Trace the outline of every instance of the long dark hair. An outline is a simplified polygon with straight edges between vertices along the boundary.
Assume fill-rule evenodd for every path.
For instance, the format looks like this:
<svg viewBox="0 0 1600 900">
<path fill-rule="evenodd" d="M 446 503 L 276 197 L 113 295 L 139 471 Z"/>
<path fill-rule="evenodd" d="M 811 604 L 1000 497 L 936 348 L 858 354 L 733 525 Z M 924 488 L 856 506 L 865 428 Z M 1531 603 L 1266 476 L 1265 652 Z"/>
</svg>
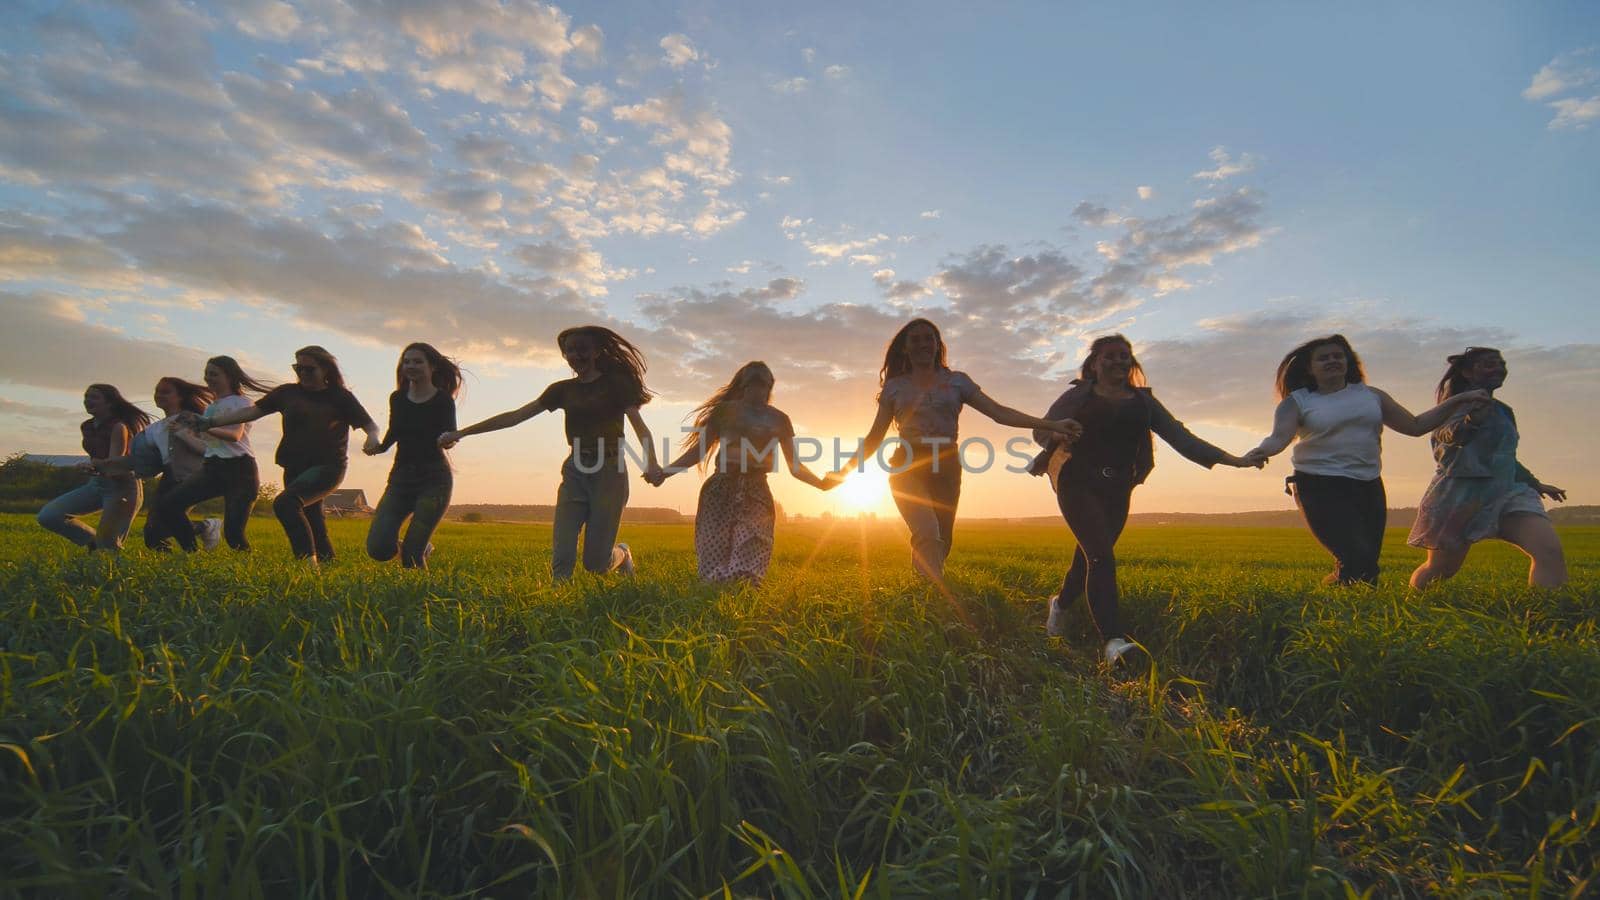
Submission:
<svg viewBox="0 0 1600 900">
<path fill-rule="evenodd" d="M 153 421 L 153 417 L 126 399 L 115 386 L 103 383 L 93 383 L 86 388 L 86 392 L 92 390 L 100 393 L 106 404 L 111 409 L 111 418 L 125 426 L 132 435 L 141 431 Z"/>
<path fill-rule="evenodd" d="M 1108 345 L 1119 344 L 1128 348 L 1131 359 L 1129 375 L 1129 385 L 1135 387 L 1147 387 L 1147 379 L 1140 363 L 1133 355 L 1131 341 L 1125 336 L 1119 333 L 1114 333 L 1096 338 L 1091 344 L 1079 371 L 1081 382 L 1091 382 L 1095 380 L 1095 363 L 1098 356 Z"/>
<path fill-rule="evenodd" d="M 696 445 L 701 434 L 705 434 L 706 444 L 704 454 L 701 458 L 701 467 L 715 453 L 721 441 L 721 425 L 729 407 L 752 381 L 763 376 L 770 384 L 775 380 L 769 366 L 760 360 L 747 363 L 737 370 L 731 380 L 695 409 L 692 430 L 685 434 L 679 449 L 686 450 Z"/>
<path fill-rule="evenodd" d="M 1458 393 L 1472 389 L 1472 385 L 1467 380 L 1465 373 L 1483 357 L 1490 354 L 1504 356 L 1498 349 L 1486 347 L 1469 347 L 1461 353 L 1448 356 L 1447 361 L 1448 366 L 1436 389 L 1436 401 L 1441 402 Z"/>
<path fill-rule="evenodd" d="M 218 355 L 207 360 L 207 366 L 215 366 L 222 371 L 229 381 L 233 391 L 241 395 L 247 390 L 264 395 L 272 389 L 272 385 L 254 378 L 246 374 L 236 360 L 232 356 Z"/>
<path fill-rule="evenodd" d="M 911 363 L 905 347 L 910 329 L 924 324 L 933 330 L 936 340 L 936 357 L 934 363 L 936 370 L 945 370 L 949 368 L 947 362 L 947 348 L 938 327 L 931 321 L 925 318 L 920 317 L 912 320 L 905 325 L 896 333 L 887 346 L 884 361 L 880 371 L 880 386 L 890 378 L 909 373 L 911 369 Z"/>
<path fill-rule="evenodd" d="M 647 367 L 643 354 L 637 347 L 617 333 L 606 327 L 594 325 L 571 327 L 560 332 L 556 339 L 558 345 L 564 352 L 566 340 L 581 335 L 588 336 L 594 343 L 596 350 L 596 366 L 602 373 L 617 375 L 631 382 L 637 393 L 637 404 L 642 405 L 655 395 L 644 385 L 644 378 Z"/>
<path fill-rule="evenodd" d="M 308 345 L 294 352 L 295 357 L 307 356 L 315 359 L 324 374 L 324 382 L 327 386 L 341 388 L 345 386 L 344 380 L 336 359 L 329 351 L 318 345 Z"/>
<path fill-rule="evenodd" d="M 170 387 L 179 395 L 181 409 L 197 413 L 203 413 L 207 406 L 215 399 L 210 389 L 203 385 L 194 383 L 175 376 L 166 376 L 159 379 L 156 385 L 156 391 L 164 385 Z"/>
<path fill-rule="evenodd" d="M 1347 338 L 1340 333 L 1316 338 L 1299 345 L 1285 356 L 1278 367 L 1275 382 L 1277 394 L 1280 399 L 1287 399 L 1296 389 L 1305 388 L 1313 392 L 1317 390 L 1316 380 L 1309 369 L 1313 352 L 1317 347 L 1332 344 L 1339 346 L 1346 355 L 1345 383 L 1363 383 L 1365 379 L 1364 370 L 1359 358 Z"/>
<path fill-rule="evenodd" d="M 462 374 L 459 364 L 454 360 L 445 356 L 430 344 L 423 342 L 412 342 L 403 348 L 396 370 L 397 390 L 406 390 L 408 382 L 403 373 L 403 360 L 406 353 L 415 350 L 423 354 L 427 360 L 432 370 L 432 382 L 435 387 L 453 397 L 458 396 L 462 383 Z"/>
</svg>

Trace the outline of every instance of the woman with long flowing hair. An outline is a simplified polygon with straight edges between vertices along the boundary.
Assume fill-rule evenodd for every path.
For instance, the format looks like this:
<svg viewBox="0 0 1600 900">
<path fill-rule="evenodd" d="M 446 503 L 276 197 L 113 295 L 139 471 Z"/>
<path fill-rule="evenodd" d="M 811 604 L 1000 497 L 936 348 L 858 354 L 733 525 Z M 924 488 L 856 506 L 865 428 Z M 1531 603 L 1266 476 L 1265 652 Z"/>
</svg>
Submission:
<svg viewBox="0 0 1600 900">
<path fill-rule="evenodd" d="M 323 347 L 313 345 L 297 349 L 293 369 L 298 381 L 274 388 L 249 408 L 201 417 L 201 428 L 240 424 L 274 413 L 282 414 L 283 432 L 274 460 L 284 469 L 284 488 L 273 501 L 273 510 L 285 532 L 295 557 L 317 563 L 331 562 L 335 554 L 326 527 L 323 500 L 342 483 L 348 464 L 348 436 L 353 428 L 366 432 L 365 450 L 374 450 L 380 442 L 378 427 L 361 403 L 346 387 L 336 358 Z"/>
<path fill-rule="evenodd" d="M 396 369 L 396 390 L 390 397 L 388 427 L 376 453 L 397 447 L 386 489 L 375 510 L 367 536 L 367 552 L 374 560 L 387 561 L 399 555 L 404 568 L 425 568 L 432 548 L 431 538 L 449 506 L 453 485 L 452 471 L 439 442 L 440 435 L 456 429 L 456 399 L 463 379 L 458 364 L 427 343 L 414 342 L 404 348 Z M 408 517 L 411 521 L 402 543 L 399 534 Z"/>
<path fill-rule="evenodd" d="M 1114 663 L 1135 645 L 1130 641 L 1120 611 L 1114 548 L 1126 524 L 1133 490 L 1147 479 L 1154 466 L 1154 434 L 1186 458 L 1209 469 L 1219 463 L 1240 468 L 1257 464 L 1219 449 L 1193 434 L 1161 404 L 1149 387 L 1128 337 L 1113 333 L 1093 340 L 1076 378 L 1045 414 L 1050 419 L 1072 417 L 1084 428 L 1054 477 L 1058 506 L 1077 544 L 1059 592 L 1050 599 L 1046 628 L 1049 635 L 1061 635 L 1065 608 L 1084 594 L 1103 646 L 1106 663 Z M 1029 471 L 1042 475 L 1061 446 L 1049 434 L 1034 435 L 1045 447 Z"/>
<path fill-rule="evenodd" d="M 202 375 L 207 389 L 214 398 L 197 417 L 178 416 L 172 427 L 175 434 L 181 431 L 203 443 L 202 462 L 199 472 L 186 479 L 154 503 L 150 515 L 160 523 L 161 532 L 175 540 L 185 551 L 194 552 L 199 546 L 192 531 L 185 529 L 188 509 L 201 502 L 218 497 L 223 499 L 222 536 L 231 549 L 242 552 L 251 549 L 245 533 L 259 492 L 259 470 L 249 436 L 249 421 L 200 428 L 199 423 L 203 417 L 221 418 L 254 408 L 249 394 L 266 395 L 271 386 L 247 374 L 232 356 L 220 355 L 208 359 Z"/>
<path fill-rule="evenodd" d="M 1421 436 L 1438 427 L 1454 412 L 1487 399 L 1485 392 L 1465 392 L 1415 416 L 1385 392 L 1367 384 L 1363 365 L 1345 336 L 1336 334 L 1307 341 L 1286 354 L 1277 370 L 1276 387 L 1280 402 L 1275 412 L 1273 432 L 1245 457 L 1261 464 L 1294 442 L 1293 473 L 1286 482 L 1313 535 L 1334 556 L 1335 568 L 1323 581 L 1329 584 L 1377 584 L 1379 559 L 1387 518 L 1386 494 L 1381 477 L 1381 436 L 1385 426 L 1407 436 Z"/>
<path fill-rule="evenodd" d="M 752 361 L 741 367 L 730 381 L 694 410 L 693 429 L 684 437 L 681 456 L 649 481 L 657 486 L 677 472 L 715 459 L 713 474 L 702 483 L 697 505 L 694 536 L 699 578 L 709 582 L 746 581 L 759 584 L 770 565 L 775 525 L 775 505 L 766 479 L 780 451 L 790 474 L 805 483 L 825 491 L 836 484 L 819 477 L 799 461 L 791 419 L 770 402 L 775 381 L 772 371 L 764 362 Z"/>
<path fill-rule="evenodd" d="M 151 423 L 130 441 L 129 454 L 102 460 L 94 460 L 94 466 L 104 473 L 129 472 L 141 478 L 159 476 L 155 493 L 148 506 L 143 536 L 146 547 L 157 552 L 169 551 L 168 536 L 161 518 L 154 513 L 165 497 L 169 495 L 184 481 L 197 475 L 203 464 L 204 440 L 184 429 L 172 427 L 186 414 L 199 415 L 213 399 L 209 389 L 176 376 L 166 376 L 157 381 L 152 400 L 165 417 Z M 221 521 L 212 517 L 197 523 L 187 518 L 186 509 L 183 527 L 211 548 L 221 540 Z"/>
<path fill-rule="evenodd" d="M 439 436 L 439 447 L 449 448 L 465 437 L 513 427 L 541 413 L 562 410 L 565 414 L 564 428 L 570 452 L 562 465 L 552 535 L 552 573 L 556 580 L 570 579 L 578 561 L 578 537 L 583 536 L 582 566 L 592 573 L 634 574 L 634 556 L 626 543 L 615 543 L 629 490 L 624 444 L 624 420 L 630 423 L 645 452 L 647 479 L 660 474 L 651 435 L 638 409 L 653 396 L 643 383 L 647 364 L 638 348 L 611 329 L 594 325 L 569 328 L 557 334 L 557 345 L 575 376 L 549 385 L 539 397 L 518 408 Z"/>
<path fill-rule="evenodd" d="M 1474 347 L 1447 358 L 1447 369 L 1436 390 L 1441 403 L 1478 391 L 1492 398 L 1438 428 L 1430 438 L 1437 464 L 1436 474 L 1424 494 L 1407 543 L 1428 550 L 1427 560 L 1413 572 L 1409 583 L 1417 590 L 1456 574 L 1474 543 L 1495 537 L 1515 545 L 1530 557 L 1529 585 L 1552 589 L 1566 583 L 1567 571 L 1561 543 L 1541 500 L 1541 495 L 1564 503 L 1566 491 L 1537 479 L 1517 458 L 1520 438 L 1512 408 L 1492 395 L 1505 381 L 1509 371 L 1502 354 L 1494 348 Z"/>
<path fill-rule="evenodd" d="M 130 473 L 101 473 L 90 462 L 83 467 L 92 474 L 88 483 L 65 493 L 45 505 L 36 516 L 40 525 L 91 551 L 100 550 L 119 551 L 142 502 L 142 483 Z M 97 382 L 88 386 L 83 395 L 83 406 L 90 417 L 80 425 L 81 446 L 91 460 L 125 456 L 133 439 L 153 418 L 125 398 L 115 386 Z M 97 512 L 101 513 L 97 527 L 91 530 L 76 519 Z"/>
<path fill-rule="evenodd" d="M 992 400 L 966 373 L 949 367 L 946 346 L 936 325 L 923 317 L 904 325 L 889 342 L 881 368 L 877 413 L 860 448 L 842 467 L 827 477 L 836 482 L 880 449 L 891 422 L 898 427 L 898 446 L 889 463 L 892 497 L 911 534 L 913 570 L 933 581 L 942 581 L 944 564 L 953 544 L 953 527 L 962 484 L 957 422 L 963 406 L 970 406 L 1003 426 L 1043 430 L 1069 437 L 1079 433 L 1077 422 L 1038 419 Z"/>
</svg>

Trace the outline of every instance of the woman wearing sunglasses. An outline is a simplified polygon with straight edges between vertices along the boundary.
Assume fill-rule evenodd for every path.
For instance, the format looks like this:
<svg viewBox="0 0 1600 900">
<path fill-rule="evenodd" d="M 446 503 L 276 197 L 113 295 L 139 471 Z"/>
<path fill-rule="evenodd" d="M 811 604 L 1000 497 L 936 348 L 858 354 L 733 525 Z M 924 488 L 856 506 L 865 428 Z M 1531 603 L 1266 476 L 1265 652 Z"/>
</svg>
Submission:
<svg viewBox="0 0 1600 900">
<path fill-rule="evenodd" d="M 284 488 L 272 505 L 297 558 L 326 562 L 335 556 L 324 521 L 323 500 L 340 485 L 346 473 L 349 429 L 358 428 L 366 433 L 365 452 L 376 452 L 380 446 L 379 428 L 358 400 L 346 387 L 335 357 L 324 348 L 313 345 L 297 350 L 293 368 L 298 381 L 274 388 L 251 407 L 199 418 L 199 426 L 206 429 L 252 421 L 273 412 L 282 414 L 282 436 L 274 459 L 284 470 Z"/>
</svg>

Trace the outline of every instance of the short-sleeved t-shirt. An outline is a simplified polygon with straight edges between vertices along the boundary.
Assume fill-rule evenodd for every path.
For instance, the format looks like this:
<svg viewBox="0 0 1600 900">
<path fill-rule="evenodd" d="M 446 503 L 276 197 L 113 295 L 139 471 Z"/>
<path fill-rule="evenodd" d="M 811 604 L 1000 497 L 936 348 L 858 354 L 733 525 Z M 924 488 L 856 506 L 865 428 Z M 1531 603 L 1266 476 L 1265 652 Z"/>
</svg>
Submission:
<svg viewBox="0 0 1600 900">
<path fill-rule="evenodd" d="M 925 391 L 917 388 L 910 374 L 894 376 L 885 381 L 879 399 L 888 399 L 891 403 L 900 438 L 912 442 L 928 438 L 947 438 L 954 441 L 958 433 L 958 419 L 962 406 L 980 393 L 981 389 L 963 371 L 942 370 L 931 388 Z"/>
<path fill-rule="evenodd" d="M 409 399 L 407 391 L 397 390 L 391 394 L 388 427 L 382 443 L 383 450 L 397 445 L 395 465 L 412 465 L 444 462 L 444 454 L 438 445 L 438 438 L 444 432 L 456 430 L 456 409 L 454 400 L 446 391 L 440 390 L 426 401 L 418 403 Z"/>
<path fill-rule="evenodd" d="M 347 459 L 349 430 L 371 422 L 371 417 L 351 392 L 344 388 L 331 386 L 314 392 L 296 384 L 278 386 L 255 403 L 258 408 L 282 414 L 282 437 L 275 456 L 276 463 L 285 468 L 303 469 L 319 465 L 343 464 Z"/>
<path fill-rule="evenodd" d="M 565 433 L 569 444 L 582 462 L 586 464 L 598 459 L 614 459 L 621 451 L 624 438 L 623 422 L 626 410 L 642 405 L 648 400 L 641 387 L 630 378 L 613 373 L 607 373 L 586 384 L 575 377 L 551 384 L 535 402 L 542 411 L 562 410 L 565 414 Z"/>
<path fill-rule="evenodd" d="M 207 433 L 202 436 L 206 444 L 205 457 L 226 459 L 254 456 L 249 437 L 250 423 L 244 423 L 238 441 L 228 441 Z M 218 399 L 206 407 L 204 414 L 209 417 L 252 407 L 253 403 L 249 398 L 239 394 L 232 394 Z"/>
</svg>

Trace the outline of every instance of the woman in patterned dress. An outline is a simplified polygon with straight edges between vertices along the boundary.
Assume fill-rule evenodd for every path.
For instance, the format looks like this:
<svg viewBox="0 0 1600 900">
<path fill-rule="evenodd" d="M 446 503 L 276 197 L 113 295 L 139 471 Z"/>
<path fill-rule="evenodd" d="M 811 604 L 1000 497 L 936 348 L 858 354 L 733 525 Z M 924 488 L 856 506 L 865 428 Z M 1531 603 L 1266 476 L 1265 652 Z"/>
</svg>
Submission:
<svg viewBox="0 0 1600 900">
<path fill-rule="evenodd" d="M 714 457 L 715 472 L 705 481 L 700 492 L 695 521 L 695 545 L 699 577 L 707 582 L 747 581 L 758 584 L 767 572 L 773 548 L 775 508 L 766 477 L 781 450 L 790 475 L 824 491 L 834 486 L 799 462 L 792 423 L 786 414 L 769 404 L 775 378 L 765 362 L 753 361 L 739 368 L 732 380 L 696 409 L 693 430 L 684 438 L 682 455 L 664 470 L 646 479 L 658 487 L 669 476 Z"/>
<path fill-rule="evenodd" d="M 1411 574 L 1410 585 L 1417 590 L 1456 574 L 1474 543 L 1495 537 L 1521 548 L 1530 558 L 1529 584 L 1550 589 L 1566 583 L 1567 572 L 1561 544 L 1541 500 L 1541 495 L 1564 502 L 1565 492 L 1534 477 L 1517 459 L 1519 435 L 1511 408 L 1497 399 L 1437 428 L 1431 439 L 1438 468 L 1419 505 L 1418 514 L 1407 543 L 1428 550 L 1428 559 Z M 1503 384 L 1508 373 L 1502 354 L 1494 348 L 1472 348 L 1448 358 L 1448 368 L 1438 387 L 1439 401 L 1470 390 L 1493 392 Z"/>
<path fill-rule="evenodd" d="M 901 328 L 888 345 L 882 367 L 876 415 L 860 450 L 828 477 L 830 481 L 841 481 L 849 471 L 880 450 L 891 422 L 898 427 L 898 445 L 888 464 L 892 497 L 911 534 L 913 570 L 929 580 L 941 583 L 944 564 L 952 546 L 954 521 L 961 488 L 961 461 L 957 422 L 963 406 L 970 406 L 1001 425 L 1040 430 L 1071 439 L 1082 433 L 1079 424 L 1069 419 L 1048 422 L 1003 405 L 987 395 L 966 373 L 948 367 L 945 344 L 936 325 L 924 318 L 916 318 Z"/>
</svg>

